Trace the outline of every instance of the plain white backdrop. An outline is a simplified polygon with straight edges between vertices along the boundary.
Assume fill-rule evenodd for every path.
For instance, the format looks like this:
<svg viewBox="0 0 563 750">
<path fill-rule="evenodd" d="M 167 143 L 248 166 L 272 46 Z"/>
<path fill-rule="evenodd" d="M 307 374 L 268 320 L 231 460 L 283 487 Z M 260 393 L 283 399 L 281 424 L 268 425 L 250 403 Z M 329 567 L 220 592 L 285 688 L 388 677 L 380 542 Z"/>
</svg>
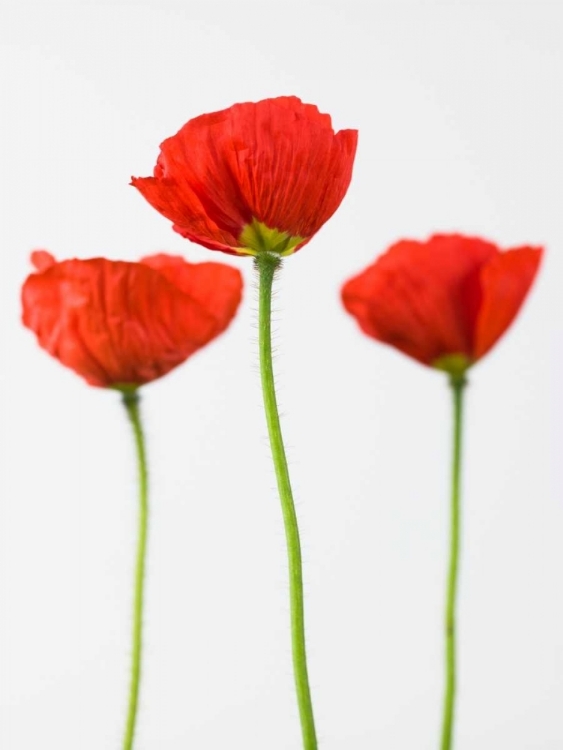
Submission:
<svg viewBox="0 0 563 750">
<path fill-rule="evenodd" d="M 436 230 L 476 233 L 503 245 L 546 244 L 547 254 L 537 283 L 513 329 L 471 375 L 466 430 L 460 606 L 460 682 L 456 750 L 561 750 L 563 690 L 563 314 L 563 7 L 559 1 L 255 2 L 8 0 L 1 12 L 0 417 L 0 744 L 3 750 L 112 750 L 120 747 L 129 670 L 131 589 L 137 512 L 136 475 L 131 435 L 117 394 L 91 388 L 44 353 L 19 322 L 19 292 L 31 249 L 45 247 L 61 258 L 103 256 L 130 260 L 158 251 L 235 264 L 246 276 L 245 301 L 230 331 L 179 369 L 142 392 L 151 471 L 151 512 L 145 660 L 137 750 L 290 750 L 301 746 L 290 658 L 285 545 L 262 411 L 257 365 L 256 295 L 251 261 L 212 253 L 180 238 L 128 183 L 131 175 L 150 175 L 161 142 L 191 117 L 238 102 L 292 93 L 332 114 L 337 127 L 358 127 L 360 137 L 353 183 L 340 210 L 308 246 L 286 262 L 276 296 L 277 375 L 304 549 L 310 670 L 321 747 L 325 750 L 430 750 L 438 746 L 443 676 L 442 617 L 445 578 L 451 408 L 445 378 L 364 337 L 339 305 L 339 285 L 400 237 L 424 238 Z"/>
</svg>

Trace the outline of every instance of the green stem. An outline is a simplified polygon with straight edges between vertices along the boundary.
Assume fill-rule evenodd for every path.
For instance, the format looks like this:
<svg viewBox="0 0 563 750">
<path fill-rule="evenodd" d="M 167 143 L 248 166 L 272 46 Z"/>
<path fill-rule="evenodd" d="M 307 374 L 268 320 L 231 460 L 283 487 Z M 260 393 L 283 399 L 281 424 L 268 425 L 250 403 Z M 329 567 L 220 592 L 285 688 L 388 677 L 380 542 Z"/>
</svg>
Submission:
<svg viewBox="0 0 563 750">
<path fill-rule="evenodd" d="M 453 397 L 453 448 L 452 469 L 450 554 L 445 621 L 445 648 L 446 678 L 442 732 L 441 750 L 450 750 L 453 742 L 454 713 L 456 686 L 456 603 L 460 540 L 460 490 L 461 466 L 463 410 L 463 399 L 466 382 L 464 375 L 450 375 L 450 381 Z"/>
<path fill-rule="evenodd" d="M 303 740 L 304 750 L 316 750 L 317 743 L 307 668 L 305 639 L 302 566 L 301 550 L 298 527 L 280 424 L 276 397 L 272 358 L 271 335 L 271 306 L 272 286 L 276 270 L 281 264 L 281 257 L 264 251 L 257 256 L 255 263 L 259 274 L 259 343 L 261 376 L 264 404 L 273 459 L 284 520 L 289 566 L 291 630 L 294 674 Z"/>
<path fill-rule="evenodd" d="M 133 647 L 128 711 L 123 746 L 123 750 L 131 750 L 134 741 L 141 675 L 142 643 L 142 623 L 148 520 L 147 468 L 145 445 L 139 409 L 139 397 L 138 392 L 134 391 L 123 391 L 122 397 L 133 431 L 137 454 L 139 477 L 139 519 L 135 579 L 133 617 Z"/>
</svg>

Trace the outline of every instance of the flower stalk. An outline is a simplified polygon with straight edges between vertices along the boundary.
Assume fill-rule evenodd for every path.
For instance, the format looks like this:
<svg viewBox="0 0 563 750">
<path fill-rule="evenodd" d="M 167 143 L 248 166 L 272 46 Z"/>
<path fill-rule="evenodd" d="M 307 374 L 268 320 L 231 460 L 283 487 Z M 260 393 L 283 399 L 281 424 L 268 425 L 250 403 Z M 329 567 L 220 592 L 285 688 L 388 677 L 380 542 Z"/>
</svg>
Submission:
<svg viewBox="0 0 563 750">
<path fill-rule="evenodd" d="M 308 675 L 305 639 L 302 561 L 299 532 L 281 429 L 276 396 L 272 357 L 271 330 L 271 309 L 272 289 L 275 273 L 281 265 L 281 259 L 279 255 L 263 251 L 255 258 L 255 265 L 259 274 L 259 343 L 261 379 L 265 411 L 273 459 L 284 522 L 288 554 L 292 651 L 295 683 L 300 717 L 304 750 L 317 750 L 317 742 Z"/>
<path fill-rule="evenodd" d="M 122 400 L 132 427 L 137 454 L 139 478 L 139 520 L 134 589 L 132 652 L 132 659 L 128 710 L 123 745 L 123 750 L 132 750 L 134 741 L 137 719 L 142 663 L 144 583 L 145 576 L 148 521 L 148 489 L 146 452 L 139 407 L 139 396 L 136 389 L 122 390 Z"/>
<path fill-rule="evenodd" d="M 464 393 L 467 380 L 464 373 L 450 374 L 450 384 L 453 396 L 453 453 L 452 457 L 450 529 L 450 554 L 447 587 L 445 619 L 445 659 L 446 675 L 444 699 L 441 750 L 452 750 L 455 710 L 456 683 L 457 679 L 456 668 L 456 607 L 460 544 L 460 501 L 463 407 Z"/>
</svg>

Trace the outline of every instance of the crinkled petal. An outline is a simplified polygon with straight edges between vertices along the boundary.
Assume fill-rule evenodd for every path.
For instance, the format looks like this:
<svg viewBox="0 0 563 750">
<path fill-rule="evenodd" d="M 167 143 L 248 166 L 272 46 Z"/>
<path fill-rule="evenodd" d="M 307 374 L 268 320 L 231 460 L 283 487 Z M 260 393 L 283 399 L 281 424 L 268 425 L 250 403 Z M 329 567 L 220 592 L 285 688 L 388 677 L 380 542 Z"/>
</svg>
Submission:
<svg viewBox="0 0 563 750">
<path fill-rule="evenodd" d="M 209 262 L 199 263 L 189 263 L 179 256 L 173 256 L 165 254 L 157 254 L 142 258 L 140 262 L 159 271 L 171 283 L 196 303 L 200 305 L 207 315 L 215 320 L 215 331 L 218 335 L 227 327 L 233 318 L 241 301 L 243 284 L 242 276 L 239 270 L 226 264 Z"/>
<path fill-rule="evenodd" d="M 156 210 L 173 222 L 173 229 L 187 239 L 212 249 L 236 254 L 237 240 L 239 232 L 237 227 L 236 236 L 219 228 L 206 212 L 198 198 L 185 181 L 176 181 L 170 178 L 166 179 L 160 179 L 156 177 L 133 178 L 131 183 Z"/>
<path fill-rule="evenodd" d="M 168 280 L 164 274 L 144 264 L 114 261 L 99 258 L 88 260 L 71 260 L 57 263 L 41 273 L 31 274 L 23 285 L 22 296 L 24 324 L 35 332 L 41 346 L 93 385 L 108 386 L 119 384 L 141 385 L 164 375 L 217 335 L 217 320 L 197 302 Z"/>
<path fill-rule="evenodd" d="M 349 186 L 357 142 L 357 131 L 347 130 L 334 133 L 328 117 L 311 118 L 311 112 L 318 111 L 314 107 L 310 112 L 298 99 L 293 107 L 281 106 L 276 99 L 259 102 L 255 105 L 235 105 L 231 111 L 231 139 L 233 144 L 229 156 L 244 204 L 249 206 L 252 217 L 269 227 L 294 236 L 309 238 L 315 234 L 339 206 Z"/>
</svg>

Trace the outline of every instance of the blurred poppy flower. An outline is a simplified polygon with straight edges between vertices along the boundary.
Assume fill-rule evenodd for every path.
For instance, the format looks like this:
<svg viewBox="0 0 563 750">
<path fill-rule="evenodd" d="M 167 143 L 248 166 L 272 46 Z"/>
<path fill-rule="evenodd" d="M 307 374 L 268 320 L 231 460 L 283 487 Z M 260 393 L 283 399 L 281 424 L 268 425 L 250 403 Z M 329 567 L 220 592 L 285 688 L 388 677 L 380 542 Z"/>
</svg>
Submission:
<svg viewBox="0 0 563 750">
<path fill-rule="evenodd" d="M 264 250 L 283 256 L 293 253 L 305 244 L 337 210 L 349 186 L 357 142 L 357 130 L 333 131 L 330 115 L 320 113 L 316 106 L 302 103 L 298 97 L 291 96 L 263 100 L 256 103 L 241 103 L 224 110 L 196 117 L 183 126 L 179 132 L 163 142 L 153 177 L 132 178 L 132 183 L 152 206 L 172 222 L 174 230 L 190 240 L 211 249 L 233 254 L 256 255 Z"/>
<path fill-rule="evenodd" d="M 242 293 L 242 277 L 238 270 L 224 264 L 212 263 L 191 264 L 180 258 L 161 254 L 145 258 L 137 263 L 107 260 L 103 258 L 57 261 L 46 251 L 35 251 L 30 258 L 37 271 L 28 277 L 22 288 L 23 323 L 35 333 L 41 346 L 92 385 L 102 387 L 137 387 L 164 375 L 225 330 L 235 315 Z"/>
<path fill-rule="evenodd" d="M 454 234 L 450 235 L 435 235 L 425 242 L 406 240 L 399 241 L 364 271 L 344 284 L 341 297 L 346 310 L 355 317 L 362 330 L 370 336 L 394 347 L 424 364 L 451 372 L 462 372 L 490 350 L 514 320 L 535 278 L 543 252 L 542 248 L 525 246 L 503 251 L 493 244 L 480 239 Z"/>
</svg>

